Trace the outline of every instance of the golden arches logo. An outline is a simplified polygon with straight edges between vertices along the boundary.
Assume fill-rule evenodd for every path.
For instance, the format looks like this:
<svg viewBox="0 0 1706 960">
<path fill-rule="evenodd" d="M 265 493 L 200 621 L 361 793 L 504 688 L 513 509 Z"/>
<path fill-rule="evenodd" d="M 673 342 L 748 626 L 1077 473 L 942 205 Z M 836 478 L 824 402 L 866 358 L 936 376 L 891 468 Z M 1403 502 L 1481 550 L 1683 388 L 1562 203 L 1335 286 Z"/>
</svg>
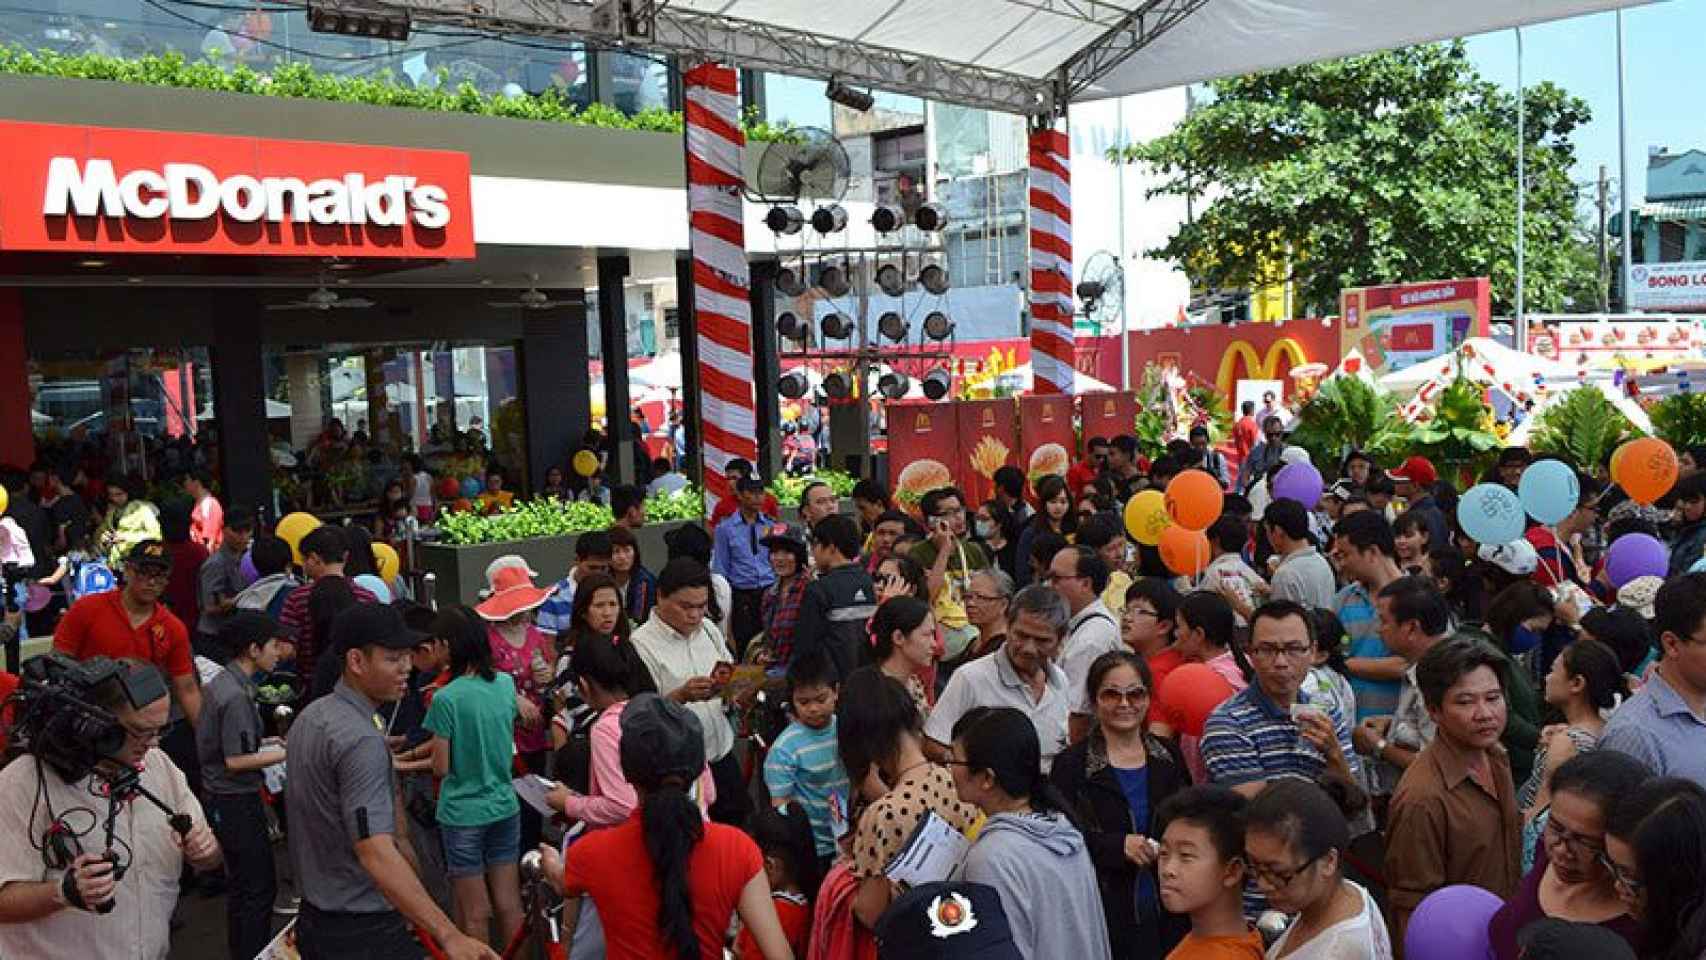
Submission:
<svg viewBox="0 0 1706 960">
<path fill-rule="evenodd" d="M 1294 338 L 1280 338 L 1269 346 L 1264 360 L 1248 341 L 1239 340 L 1232 343 L 1223 355 L 1216 378 L 1216 386 L 1225 396 L 1232 396 L 1235 389 L 1239 359 L 1243 360 L 1243 368 L 1250 378 L 1270 380 L 1277 379 L 1281 359 L 1287 360 L 1292 368 L 1308 362 L 1307 357 L 1300 344 Z"/>
</svg>

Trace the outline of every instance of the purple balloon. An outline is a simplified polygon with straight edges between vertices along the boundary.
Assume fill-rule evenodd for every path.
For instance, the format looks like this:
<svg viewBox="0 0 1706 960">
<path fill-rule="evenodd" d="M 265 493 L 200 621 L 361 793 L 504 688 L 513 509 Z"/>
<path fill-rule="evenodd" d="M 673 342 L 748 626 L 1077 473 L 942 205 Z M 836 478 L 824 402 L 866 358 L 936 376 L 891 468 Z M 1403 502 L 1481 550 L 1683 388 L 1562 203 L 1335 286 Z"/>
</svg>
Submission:
<svg viewBox="0 0 1706 960">
<path fill-rule="evenodd" d="M 1612 543 L 1606 554 L 1606 573 L 1613 587 L 1620 588 L 1631 580 L 1647 575 L 1664 577 L 1668 569 L 1668 553 L 1663 543 L 1650 535 L 1643 533 L 1626 533 Z"/>
<path fill-rule="evenodd" d="M 1405 931 L 1404 954 L 1407 960 L 1481 960 L 1490 956 L 1489 922 L 1503 905 L 1501 898 L 1486 890 L 1470 885 L 1455 885 L 1442 888 L 1425 897 L 1412 914 Z"/>
<path fill-rule="evenodd" d="M 240 574 L 245 586 L 254 583 L 259 577 L 258 570 L 254 565 L 251 552 L 245 551 L 240 563 Z"/>
<path fill-rule="evenodd" d="M 1271 492 L 1275 499 L 1291 499 L 1299 502 L 1307 509 L 1314 509 L 1323 494 L 1323 479 L 1320 473 L 1311 463 L 1297 462 L 1285 466 L 1275 475 L 1271 484 Z"/>
</svg>

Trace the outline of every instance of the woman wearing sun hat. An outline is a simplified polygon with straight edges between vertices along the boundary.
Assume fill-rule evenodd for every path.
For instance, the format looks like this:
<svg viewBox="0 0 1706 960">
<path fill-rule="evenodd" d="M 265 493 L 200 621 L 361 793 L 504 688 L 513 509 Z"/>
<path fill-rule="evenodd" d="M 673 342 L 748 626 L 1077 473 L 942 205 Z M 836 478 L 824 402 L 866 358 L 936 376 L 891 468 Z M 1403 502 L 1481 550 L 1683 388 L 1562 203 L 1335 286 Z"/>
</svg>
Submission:
<svg viewBox="0 0 1706 960">
<path fill-rule="evenodd" d="M 528 772 L 543 773 L 549 742 L 549 686 L 554 677 L 554 646 L 552 637 L 534 625 L 534 611 L 552 595 L 552 588 L 535 586 L 536 574 L 521 556 L 507 555 L 496 559 L 487 567 L 487 596 L 474 609 L 486 623 L 495 669 L 512 677 L 516 691 L 518 712 L 513 740 L 517 757 Z M 529 806 L 522 807 L 522 849 L 529 849 L 537 843 L 542 825 L 539 815 Z"/>
</svg>

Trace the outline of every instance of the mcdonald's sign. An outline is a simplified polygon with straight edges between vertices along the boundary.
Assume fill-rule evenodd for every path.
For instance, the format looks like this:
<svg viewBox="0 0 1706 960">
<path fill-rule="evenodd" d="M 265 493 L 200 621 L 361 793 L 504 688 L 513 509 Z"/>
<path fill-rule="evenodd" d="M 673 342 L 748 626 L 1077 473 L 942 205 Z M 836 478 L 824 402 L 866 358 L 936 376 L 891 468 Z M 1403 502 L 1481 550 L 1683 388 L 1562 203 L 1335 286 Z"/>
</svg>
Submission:
<svg viewBox="0 0 1706 960">
<path fill-rule="evenodd" d="M 1230 344 L 1222 355 L 1215 381 L 1217 388 L 1229 399 L 1234 396 L 1237 381 L 1243 379 L 1282 380 L 1288 370 L 1309 362 L 1303 347 L 1293 338 L 1286 337 L 1275 340 L 1267 346 L 1265 357 L 1259 356 L 1256 348 L 1245 340 L 1237 340 Z"/>
</svg>

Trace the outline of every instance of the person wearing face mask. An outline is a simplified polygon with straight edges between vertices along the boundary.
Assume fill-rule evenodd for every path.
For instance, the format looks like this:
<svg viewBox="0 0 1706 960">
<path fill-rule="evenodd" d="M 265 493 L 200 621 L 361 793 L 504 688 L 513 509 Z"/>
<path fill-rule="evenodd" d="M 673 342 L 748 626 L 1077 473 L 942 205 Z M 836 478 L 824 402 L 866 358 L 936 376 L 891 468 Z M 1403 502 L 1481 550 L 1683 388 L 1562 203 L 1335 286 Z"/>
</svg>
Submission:
<svg viewBox="0 0 1706 960">
<path fill-rule="evenodd" d="M 1009 577 L 1013 576 L 1019 555 L 1015 529 L 1017 525 L 1016 515 L 997 499 L 984 502 L 974 519 L 973 541 L 979 546 L 994 565 L 1007 573 Z"/>
<path fill-rule="evenodd" d="M 1267 957 L 1293 960 L 1390 960 L 1393 954 L 1391 940 L 1381 912 L 1366 889 L 1345 877 L 1346 857 L 1351 837 L 1347 819 L 1358 814 L 1367 801 L 1359 788 L 1342 778 L 1329 776 L 1317 782 L 1289 779 L 1271 782 L 1252 799 L 1246 811 L 1245 859 L 1258 888 L 1275 910 L 1296 917 L 1269 949 Z"/>
</svg>

